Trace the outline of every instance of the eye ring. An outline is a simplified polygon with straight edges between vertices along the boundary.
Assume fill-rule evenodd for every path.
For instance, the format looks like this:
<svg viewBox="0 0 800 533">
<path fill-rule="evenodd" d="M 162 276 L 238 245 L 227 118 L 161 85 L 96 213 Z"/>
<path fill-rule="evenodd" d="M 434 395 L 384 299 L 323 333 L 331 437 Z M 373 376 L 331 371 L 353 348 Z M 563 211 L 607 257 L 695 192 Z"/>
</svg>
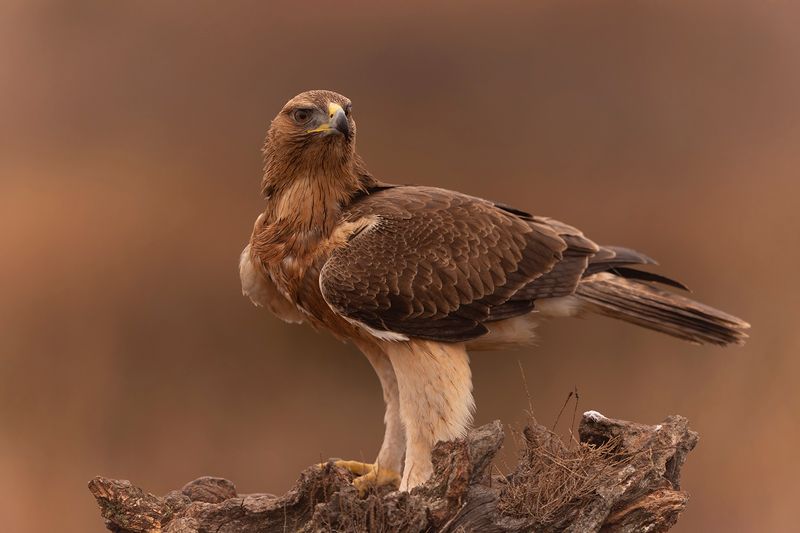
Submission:
<svg viewBox="0 0 800 533">
<path fill-rule="evenodd" d="M 302 125 L 308 123 L 311 119 L 313 115 L 313 110 L 306 108 L 300 108 L 293 111 L 291 116 L 294 121 L 298 124 Z"/>
</svg>

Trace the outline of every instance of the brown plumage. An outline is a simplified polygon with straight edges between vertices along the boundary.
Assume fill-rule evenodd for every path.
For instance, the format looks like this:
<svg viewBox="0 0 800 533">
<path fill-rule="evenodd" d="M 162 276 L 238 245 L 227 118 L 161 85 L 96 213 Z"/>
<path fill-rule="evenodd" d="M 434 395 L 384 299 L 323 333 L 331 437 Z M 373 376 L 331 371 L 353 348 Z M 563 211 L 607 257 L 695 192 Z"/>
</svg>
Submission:
<svg viewBox="0 0 800 533">
<path fill-rule="evenodd" d="M 319 282 L 324 298 L 337 313 L 377 330 L 398 333 L 408 336 L 448 342 L 471 340 L 488 332 L 484 323 L 530 311 L 530 305 L 516 306 L 512 298 L 523 288 L 550 270 L 561 258 L 566 246 L 553 227 L 531 220 L 525 220 L 497 208 L 490 202 L 445 190 L 426 187 L 398 187 L 384 190 L 364 197 L 349 206 L 343 217 L 345 221 L 371 220 L 365 228 L 345 245 L 334 250 L 322 269 Z"/>
<path fill-rule="evenodd" d="M 655 284 L 686 288 L 677 281 L 636 267 L 656 262 L 633 249 L 597 245 L 572 226 L 489 201 L 438 188 L 388 185 L 373 178 L 355 151 L 355 128 L 349 99 L 330 91 L 309 91 L 290 100 L 270 125 L 264 150 L 265 168 L 262 188 L 267 204 L 240 259 L 243 292 L 288 322 L 308 322 L 358 346 L 369 359 L 381 381 L 387 406 L 385 440 L 374 466 L 342 463 L 363 475 L 359 484 L 398 482 L 404 490 L 424 482 L 431 470 L 430 449 L 436 441 L 460 436 L 469 424 L 472 410 L 471 380 L 466 350 L 520 345 L 531 341 L 534 322 L 540 317 L 569 316 L 590 310 L 694 342 L 716 344 L 743 343 L 748 325 L 739 319 L 679 295 L 658 288 Z"/>
</svg>

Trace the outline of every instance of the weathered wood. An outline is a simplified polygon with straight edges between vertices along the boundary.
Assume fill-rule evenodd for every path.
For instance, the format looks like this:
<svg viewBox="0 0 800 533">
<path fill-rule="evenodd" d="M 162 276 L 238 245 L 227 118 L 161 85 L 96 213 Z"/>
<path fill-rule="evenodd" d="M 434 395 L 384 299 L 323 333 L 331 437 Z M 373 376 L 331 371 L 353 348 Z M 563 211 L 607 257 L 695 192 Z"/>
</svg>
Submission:
<svg viewBox="0 0 800 533">
<path fill-rule="evenodd" d="M 524 431 L 526 445 L 515 471 L 505 476 L 491 476 L 491 462 L 503 443 L 504 434 L 499 421 L 472 430 L 465 438 L 437 444 L 433 454 L 434 474 L 426 484 L 408 493 L 382 489 L 360 496 L 351 483 L 353 475 L 331 465 L 308 467 L 290 491 L 280 497 L 268 494 L 240 495 L 229 480 L 204 476 L 160 498 L 127 482 L 98 477 L 89 482 L 89 489 L 97 500 L 108 529 L 116 533 L 238 533 L 356 531 L 404 532 L 466 532 L 507 533 L 537 531 L 608 532 L 665 531 L 675 524 L 689 497 L 680 488 L 680 471 L 685 459 L 699 439 L 682 416 L 672 416 L 655 426 L 611 419 L 592 411 L 585 413 L 579 427 L 580 443 L 565 444 L 556 435 L 534 422 Z"/>
</svg>

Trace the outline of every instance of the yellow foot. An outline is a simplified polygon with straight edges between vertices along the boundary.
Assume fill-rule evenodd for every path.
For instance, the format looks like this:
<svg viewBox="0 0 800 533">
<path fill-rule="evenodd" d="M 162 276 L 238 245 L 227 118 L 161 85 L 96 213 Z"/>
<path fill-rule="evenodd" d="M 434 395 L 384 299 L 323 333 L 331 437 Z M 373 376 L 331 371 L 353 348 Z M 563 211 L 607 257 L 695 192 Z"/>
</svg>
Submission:
<svg viewBox="0 0 800 533">
<path fill-rule="evenodd" d="M 337 460 L 332 463 L 338 467 L 343 468 L 358 476 L 353 480 L 353 484 L 356 488 L 362 497 L 369 489 L 384 486 L 391 486 L 395 488 L 399 487 L 401 477 L 399 473 L 389 469 L 384 468 L 380 468 L 375 464 L 366 463 L 355 461 Z"/>
</svg>

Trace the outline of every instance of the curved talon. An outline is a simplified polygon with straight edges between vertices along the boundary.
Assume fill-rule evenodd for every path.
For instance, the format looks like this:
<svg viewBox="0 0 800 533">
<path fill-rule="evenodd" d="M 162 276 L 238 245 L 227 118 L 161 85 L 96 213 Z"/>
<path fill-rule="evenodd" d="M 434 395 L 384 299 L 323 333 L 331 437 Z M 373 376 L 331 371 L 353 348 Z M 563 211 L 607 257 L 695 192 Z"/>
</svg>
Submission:
<svg viewBox="0 0 800 533">
<path fill-rule="evenodd" d="M 358 491 L 360 496 L 363 496 L 371 489 L 383 486 L 390 486 L 396 489 L 400 486 L 401 477 L 399 473 L 391 470 L 374 466 L 371 471 L 354 479 L 352 483 Z"/>
<path fill-rule="evenodd" d="M 352 482 L 358 491 L 360 496 L 363 496 L 369 489 L 384 486 L 392 486 L 397 489 L 400 484 L 401 477 L 399 473 L 389 469 L 379 467 L 375 464 L 344 460 L 334 460 L 333 465 L 344 469 L 358 476 Z M 324 466 L 329 463 L 322 463 L 318 466 Z"/>
</svg>

